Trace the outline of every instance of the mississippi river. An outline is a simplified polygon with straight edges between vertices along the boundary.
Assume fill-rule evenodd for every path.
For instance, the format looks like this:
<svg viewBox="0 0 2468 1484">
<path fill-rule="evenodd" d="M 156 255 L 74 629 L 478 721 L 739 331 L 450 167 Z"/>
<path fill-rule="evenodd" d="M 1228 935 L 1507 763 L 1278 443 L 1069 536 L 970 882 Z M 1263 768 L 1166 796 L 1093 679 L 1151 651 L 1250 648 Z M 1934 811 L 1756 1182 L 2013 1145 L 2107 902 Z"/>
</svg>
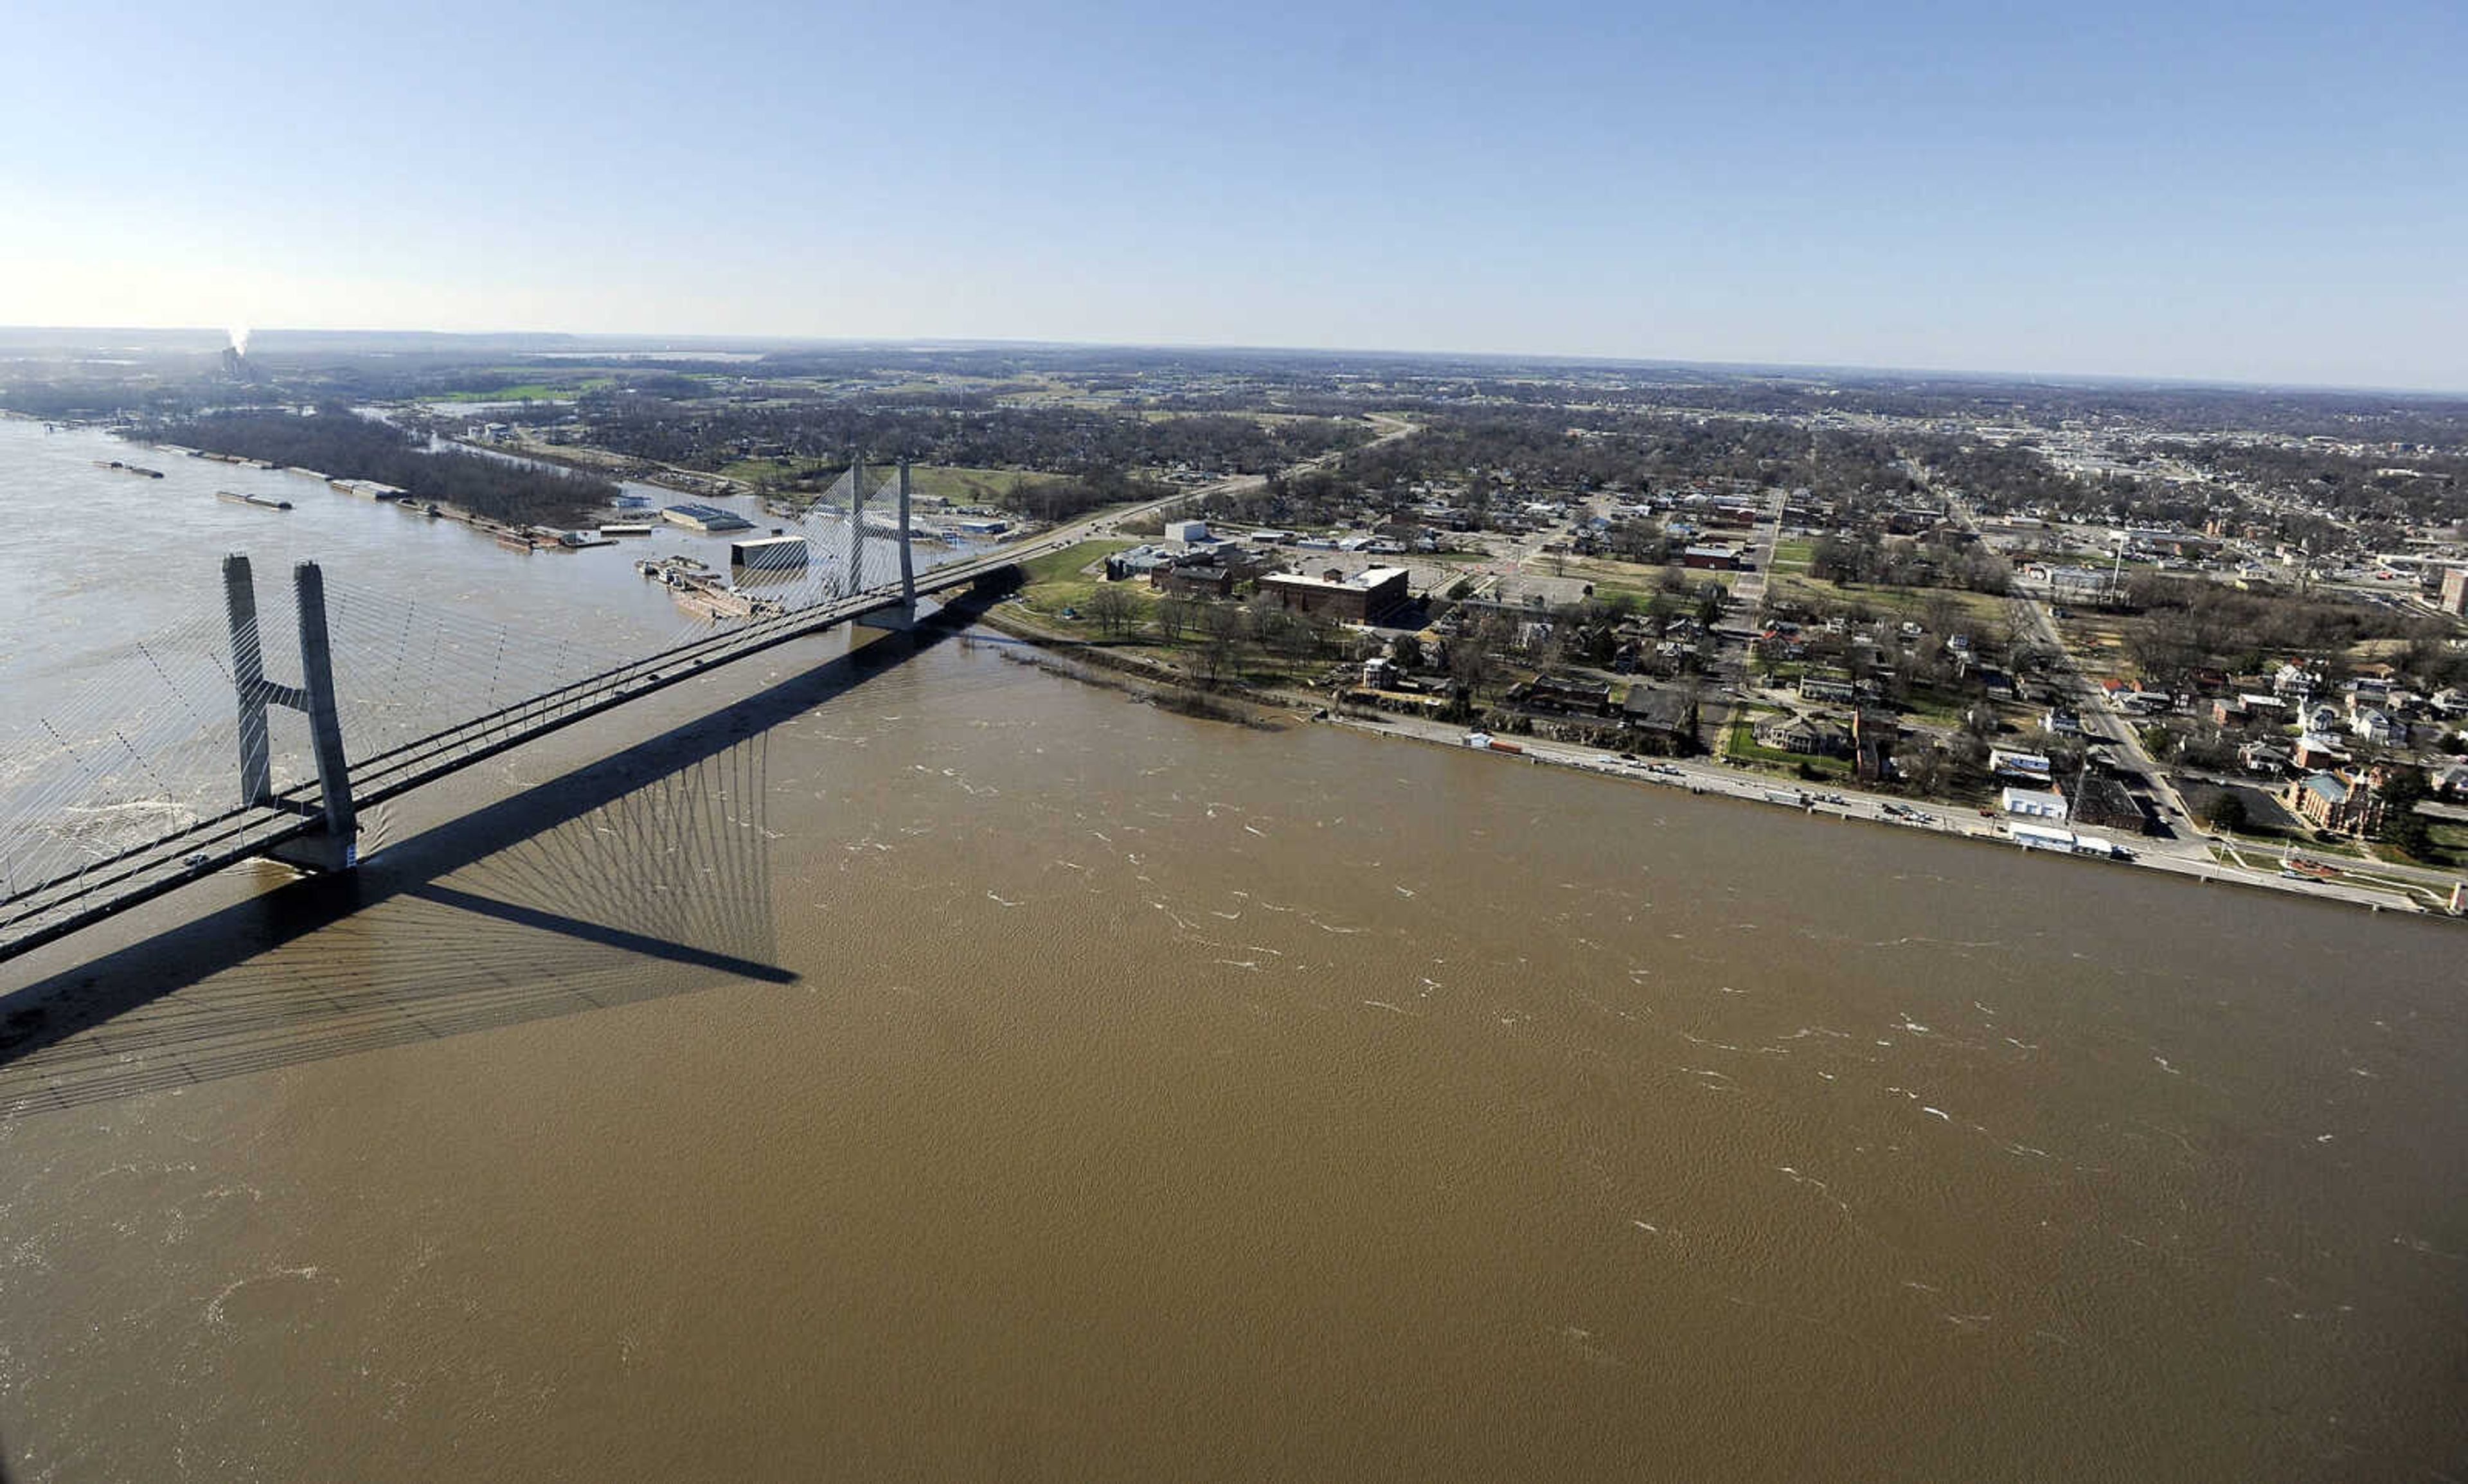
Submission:
<svg viewBox="0 0 2468 1484">
<path fill-rule="evenodd" d="M 394 808 L 355 881 L 287 884 L 273 867 L 240 868 L 0 970 L 0 1452 L 12 1480 L 809 1478 L 1302 1479 L 2444 1479 L 2468 1460 L 2468 1024 L 2456 929 L 1304 726 L 1271 734 L 1177 717 L 1005 661 L 1006 644 L 973 637 L 864 664 L 810 640 L 481 765 Z"/>
</svg>

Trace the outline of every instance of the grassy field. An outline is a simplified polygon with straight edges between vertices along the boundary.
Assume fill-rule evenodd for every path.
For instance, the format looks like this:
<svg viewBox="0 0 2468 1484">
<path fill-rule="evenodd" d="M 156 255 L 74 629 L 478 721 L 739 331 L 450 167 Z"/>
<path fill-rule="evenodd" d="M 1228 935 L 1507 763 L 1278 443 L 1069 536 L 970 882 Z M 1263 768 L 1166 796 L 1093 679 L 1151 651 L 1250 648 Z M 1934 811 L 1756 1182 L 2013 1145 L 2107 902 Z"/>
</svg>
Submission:
<svg viewBox="0 0 2468 1484">
<path fill-rule="evenodd" d="M 915 465 L 910 469 L 912 493 L 962 504 L 999 505 L 1016 485 L 1031 486 L 1057 481 L 1065 476 L 1014 470 Z M 805 475 L 835 479 L 846 469 L 845 462 L 751 459 L 733 462 L 720 470 L 723 475 L 752 484 L 784 483 Z M 869 480 L 894 473 L 890 466 L 869 466 Z"/>
<path fill-rule="evenodd" d="M 2137 671 L 2124 651 L 2122 622 L 2113 615 L 2076 615 L 2056 622 L 2059 634 L 2077 669 L 2088 678 L 2095 682 L 2107 678 L 2128 678 Z"/>
<path fill-rule="evenodd" d="M 1077 634 L 1094 635 L 1096 627 L 1085 617 L 1088 597 L 1103 583 L 1101 562 L 1107 557 L 1136 544 L 1119 540 L 1088 540 L 1022 563 L 1024 582 L 1022 592 L 1027 606 L 1057 628 Z M 1139 622 L 1145 623 L 1154 607 L 1152 590 L 1143 582 L 1115 584 L 1131 598 Z M 1064 607 L 1080 610 L 1082 617 L 1076 620 L 1062 617 Z"/>
<path fill-rule="evenodd" d="M 1769 579 L 1769 597 L 1778 602 L 1796 601 L 1822 608 L 1847 608 L 1863 605 L 1871 612 L 1902 619 L 1920 619 L 1937 598 L 1951 599 L 1962 623 L 1983 630 L 2003 621 L 2007 600 L 1992 595 L 1946 587 L 1891 587 L 1862 584 L 1847 586 L 1784 571 L 1779 561 Z"/>
<path fill-rule="evenodd" d="M 614 377 L 595 377 L 569 382 L 556 383 L 530 381 L 486 390 L 446 393 L 427 400 L 443 402 L 483 402 L 538 400 L 570 400 L 584 392 L 601 389 L 614 384 Z"/>
<path fill-rule="evenodd" d="M 1561 577 L 1591 583 L 1599 601 L 1622 595 L 1641 602 L 1664 587 L 1670 574 L 1677 573 L 1685 589 L 1693 590 L 1709 578 L 1720 582 L 1732 575 L 1649 564 L 1633 563 L 1610 559 L 1568 556 L 1562 558 L 1541 557 L 1530 559 L 1523 570 L 1532 575 Z"/>
<path fill-rule="evenodd" d="M 2445 821 L 2430 823 L 2429 835 L 2431 847 L 2422 863 L 2454 870 L 2468 868 L 2468 824 Z"/>
<path fill-rule="evenodd" d="M 1031 487 L 1062 481 L 1064 476 L 1025 471 L 937 466 L 911 466 L 912 490 L 919 494 L 935 496 L 958 503 L 1001 504 L 1002 498 L 1016 486 Z"/>
<path fill-rule="evenodd" d="M 1775 547 L 1771 568 L 1771 574 L 1806 574 L 1811 567 L 1815 543 L 1813 538 L 1797 537 L 1779 541 Z"/>
</svg>

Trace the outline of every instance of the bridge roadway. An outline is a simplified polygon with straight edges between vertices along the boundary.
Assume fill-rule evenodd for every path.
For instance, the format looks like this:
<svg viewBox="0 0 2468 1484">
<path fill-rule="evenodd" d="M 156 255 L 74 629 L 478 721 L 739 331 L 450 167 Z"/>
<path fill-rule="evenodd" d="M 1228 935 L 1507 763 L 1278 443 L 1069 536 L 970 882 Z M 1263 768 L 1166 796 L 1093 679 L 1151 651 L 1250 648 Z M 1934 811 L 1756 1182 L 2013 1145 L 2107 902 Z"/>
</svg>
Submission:
<svg viewBox="0 0 2468 1484">
<path fill-rule="evenodd" d="M 638 697 L 776 646 L 904 605 L 897 583 L 712 633 L 349 764 L 352 797 L 359 809 L 384 802 L 464 767 Z M 314 833 L 324 825 L 319 785 L 314 777 L 279 793 L 271 804 L 239 807 L 198 820 L 174 833 L 88 863 L 78 874 L 0 896 L 0 961 L 19 955 L 182 885 Z M 1084 537 L 1090 522 L 1082 522 L 980 558 L 935 567 L 916 577 L 914 588 L 920 598 L 949 591 Z"/>
</svg>

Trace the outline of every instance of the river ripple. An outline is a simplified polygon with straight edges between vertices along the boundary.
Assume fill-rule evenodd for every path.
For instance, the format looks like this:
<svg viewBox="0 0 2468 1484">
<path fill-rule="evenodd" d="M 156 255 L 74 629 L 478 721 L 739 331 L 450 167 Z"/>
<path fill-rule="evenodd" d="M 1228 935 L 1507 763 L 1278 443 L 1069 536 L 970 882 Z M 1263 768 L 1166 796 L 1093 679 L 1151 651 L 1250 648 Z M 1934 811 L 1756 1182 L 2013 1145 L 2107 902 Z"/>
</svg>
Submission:
<svg viewBox="0 0 2468 1484">
<path fill-rule="evenodd" d="M 860 672 L 806 644 L 500 760 L 410 802 L 347 898 L 236 873 L 0 972 L 0 991 L 35 981 L 54 1016 L 0 1071 L 0 1434 L 18 1479 L 521 1476 L 2325 1478 L 2427 1477 L 2459 1457 L 2468 1168 L 2457 940 L 2438 926 L 1705 799 L 1321 728 L 1268 735 L 1177 718 L 1001 661 L 997 643 L 951 643 Z"/>
</svg>

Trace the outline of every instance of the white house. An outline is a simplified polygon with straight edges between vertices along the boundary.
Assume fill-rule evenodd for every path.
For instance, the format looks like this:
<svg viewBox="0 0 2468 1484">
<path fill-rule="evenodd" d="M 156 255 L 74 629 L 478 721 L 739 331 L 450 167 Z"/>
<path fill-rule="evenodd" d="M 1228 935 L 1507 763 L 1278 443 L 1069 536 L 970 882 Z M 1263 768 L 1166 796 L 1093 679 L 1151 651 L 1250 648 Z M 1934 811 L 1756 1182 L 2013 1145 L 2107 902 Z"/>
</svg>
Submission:
<svg viewBox="0 0 2468 1484">
<path fill-rule="evenodd" d="M 2394 721 L 2387 713 L 2377 709 L 2367 708 L 2360 711 L 2351 721 L 2350 730 L 2353 735 L 2373 744 L 2388 746 L 2401 744 L 2407 735 L 2405 724 Z"/>
</svg>

